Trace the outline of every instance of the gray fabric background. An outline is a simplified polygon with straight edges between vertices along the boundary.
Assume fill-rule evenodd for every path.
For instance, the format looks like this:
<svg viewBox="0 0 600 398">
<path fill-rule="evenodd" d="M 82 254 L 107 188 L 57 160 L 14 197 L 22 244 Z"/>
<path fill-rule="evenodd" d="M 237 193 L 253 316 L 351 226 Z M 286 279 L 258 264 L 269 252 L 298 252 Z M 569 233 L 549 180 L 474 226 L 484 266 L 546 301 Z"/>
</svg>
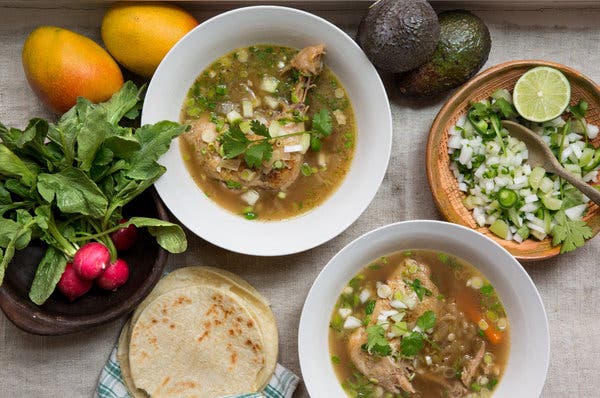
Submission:
<svg viewBox="0 0 600 398">
<path fill-rule="evenodd" d="M 190 248 L 185 254 L 169 257 L 167 269 L 196 264 L 223 267 L 244 277 L 272 301 L 280 332 L 280 362 L 300 375 L 297 354 L 297 329 L 303 302 L 314 278 L 329 259 L 347 243 L 371 229 L 396 221 L 411 219 L 439 219 L 426 182 L 424 158 L 428 129 L 443 101 L 422 102 L 399 99 L 391 92 L 394 132 L 392 156 L 387 174 L 374 201 L 360 219 L 337 238 L 311 251 L 293 256 L 270 258 L 250 257 L 224 251 L 188 233 Z M 552 353 L 547 382 L 542 397 L 598 397 L 600 388 L 600 301 L 598 256 L 600 252 L 600 238 L 595 238 L 583 248 L 555 259 L 525 266 L 540 290 L 550 321 Z M 85 332 L 63 337 L 40 337 L 27 334 L 14 327 L 4 316 L 0 314 L 0 397 L 88 397 L 92 395 L 99 372 L 116 340 L 123 319 Z M 492 53 L 485 67 L 513 59 L 545 59 L 564 63 L 600 82 L 600 10 L 570 9 L 516 10 L 488 9 L 476 12 L 488 23 L 493 39 Z M 0 3 L 0 121 L 6 125 L 23 127 L 30 117 L 49 116 L 27 86 L 21 67 L 20 52 L 24 38 L 34 27 L 44 24 L 55 24 L 75 30 L 99 41 L 99 26 L 105 7 L 87 3 L 79 5 L 41 6 L 30 8 L 18 2 L 9 2 L 14 5 Z M 336 9 L 320 4 L 318 13 L 352 31 L 363 12 L 365 3 L 351 3 Z M 214 14 L 219 5 L 195 5 L 187 7 L 200 18 Z M 301 385 L 295 397 L 308 397 Z"/>
</svg>

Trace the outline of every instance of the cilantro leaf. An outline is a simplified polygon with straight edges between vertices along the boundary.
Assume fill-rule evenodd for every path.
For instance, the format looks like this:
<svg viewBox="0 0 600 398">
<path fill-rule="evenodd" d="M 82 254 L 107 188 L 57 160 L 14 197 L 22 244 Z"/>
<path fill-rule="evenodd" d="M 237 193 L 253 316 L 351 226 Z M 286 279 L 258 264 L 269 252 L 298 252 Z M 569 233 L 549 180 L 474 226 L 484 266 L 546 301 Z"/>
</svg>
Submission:
<svg viewBox="0 0 600 398">
<path fill-rule="evenodd" d="M 250 122 L 251 128 L 251 129 L 254 133 L 254 134 L 268 138 L 271 138 L 268 130 L 266 126 L 257 120 L 253 120 Z"/>
<path fill-rule="evenodd" d="M 567 218 L 564 209 L 556 213 L 555 218 L 557 223 L 552 230 L 552 234 L 553 238 L 552 243 L 555 246 L 561 244 L 561 254 L 571 251 L 584 245 L 586 239 L 592 238 L 593 233 L 591 229 L 584 221 L 578 220 L 574 221 Z"/>
<path fill-rule="evenodd" d="M 496 111 L 496 109 L 501 113 L 504 118 L 512 118 L 518 115 L 513 105 L 503 98 L 497 98 L 493 105 L 493 107 Z"/>
<path fill-rule="evenodd" d="M 436 319 L 436 316 L 434 312 L 430 310 L 426 311 L 418 318 L 416 323 L 419 328 L 424 331 L 428 330 L 434 327 Z"/>
<path fill-rule="evenodd" d="M 376 303 L 376 301 L 374 300 L 369 300 L 365 305 L 365 313 L 366 315 L 370 315 L 373 313 Z"/>
<path fill-rule="evenodd" d="M 242 188 L 242 184 L 239 182 L 232 180 L 227 180 L 225 183 L 228 189 L 240 189 Z"/>
<path fill-rule="evenodd" d="M 245 151 L 244 159 L 248 166 L 252 168 L 257 168 L 261 166 L 262 162 L 270 160 L 272 156 L 273 148 L 271 144 L 267 140 L 263 140 L 256 144 L 247 147 Z"/>
<path fill-rule="evenodd" d="M 312 125 L 312 129 L 314 130 L 323 136 L 329 136 L 332 132 L 332 123 L 331 116 L 328 110 L 322 109 L 313 116 Z"/>
<path fill-rule="evenodd" d="M 408 335 L 402 338 L 400 348 L 402 355 L 409 357 L 411 357 L 419 353 L 424 346 L 424 341 L 423 336 L 420 332 L 413 331 Z"/>
<path fill-rule="evenodd" d="M 420 301 L 422 301 L 424 296 L 431 296 L 432 294 L 431 290 L 428 289 L 422 285 L 420 280 L 419 279 L 415 279 L 412 283 L 408 280 L 404 280 L 405 284 L 406 284 L 414 290 L 416 294 Z"/>
<path fill-rule="evenodd" d="M 223 135 L 222 140 L 222 145 L 224 153 L 223 158 L 227 159 L 231 159 L 236 157 L 244 153 L 250 144 L 250 140 L 246 136 L 241 130 L 238 125 L 231 125 L 228 131 Z"/>
<path fill-rule="evenodd" d="M 376 355 L 384 357 L 390 355 L 392 351 L 388 341 L 385 337 L 385 331 L 381 325 L 374 325 L 366 329 L 367 337 L 367 343 L 362 346 L 362 348 L 372 355 Z"/>
<path fill-rule="evenodd" d="M 573 106 L 569 106 L 569 112 L 571 112 L 576 118 L 581 119 L 585 118 L 586 115 L 588 110 L 589 105 L 586 101 L 580 100 L 577 104 Z"/>
</svg>

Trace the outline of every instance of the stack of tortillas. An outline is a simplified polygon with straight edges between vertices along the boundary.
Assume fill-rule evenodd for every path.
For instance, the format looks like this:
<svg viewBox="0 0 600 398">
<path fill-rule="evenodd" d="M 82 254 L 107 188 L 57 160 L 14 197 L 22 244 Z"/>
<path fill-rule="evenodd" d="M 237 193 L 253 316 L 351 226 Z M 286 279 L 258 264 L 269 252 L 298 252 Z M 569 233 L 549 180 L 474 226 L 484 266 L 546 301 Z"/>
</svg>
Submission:
<svg viewBox="0 0 600 398">
<path fill-rule="evenodd" d="M 278 335 L 275 320 L 267 301 L 249 284 L 234 274 L 218 269 L 206 267 L 186 267 L 172 272 L 161 280 L 150 294 L 135 311 L 129 323 L 125 325 L 119 339 L 117 358 L 120 364 L 124 381 L 133 397 L 187 397 L 210 398 L 260 391 L 267 385 L 275 369 L 278 350 Z"/>
</svg>

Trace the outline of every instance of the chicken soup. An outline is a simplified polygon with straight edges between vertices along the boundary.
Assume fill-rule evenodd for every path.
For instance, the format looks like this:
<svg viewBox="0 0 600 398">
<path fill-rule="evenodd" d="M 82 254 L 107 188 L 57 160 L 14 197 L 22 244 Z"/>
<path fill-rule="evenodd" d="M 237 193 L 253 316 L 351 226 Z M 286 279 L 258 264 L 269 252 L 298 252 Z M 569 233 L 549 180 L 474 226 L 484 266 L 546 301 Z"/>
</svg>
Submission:
<svg viewBox="0 0 600 398">
<path fill-rule="evenodd" d="M 426 398 L 441 397 L 487 397 L 491 396 L 504 371 L 509 351 L 509 323 L 501 301 L 490 282 L 472 265 L 444 253 L 422 250 L 412 250 L 392 254 L 372 262 L 350 281 L 341 294 L 333 312 L 330 325 L 330 347 L 332 364 L 344 389 L 350 397 Z"/>
<path fill-rule="evenodd" d="M 353 157 L 356 138 L 356 128 L 352 106 L 344 88 L 333 72 L 323 64 L 324 45 L 307 47 L 301 50 L 280 46 L 258 45 L 238 49 L 220 58 L 202 72 L 190 89 L 182 110 L 181 121 L 191 126 L 191 130 L 180 137 L 180 145 L 182 156 L 192 177 L 207 196 L 226 209 L 249 219 L 276 220 L 288 218 L 310 210 L 324 201 L 336 190 L 348 171 Z"/>
</svg>

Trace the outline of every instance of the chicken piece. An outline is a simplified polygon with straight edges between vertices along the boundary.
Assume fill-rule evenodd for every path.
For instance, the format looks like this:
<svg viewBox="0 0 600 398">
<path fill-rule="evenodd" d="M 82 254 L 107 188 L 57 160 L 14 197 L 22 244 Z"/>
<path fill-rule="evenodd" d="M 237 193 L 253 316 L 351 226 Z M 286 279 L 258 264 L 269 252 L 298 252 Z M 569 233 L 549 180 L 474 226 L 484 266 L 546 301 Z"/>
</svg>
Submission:
<svg viewBox="0 0 600 398">
<path fill-rule="evenodd" d="M 403 391 L 414 393 L 415 390 L 408 378 L 412 368 L 412 361 L 404 359 L 395 360 L 391 357 L 385 357 L 381 358 L 367 353 L 361 348 L 367 341 L 367 336 L 364 327 L 360 327 L 349 337 L 348 350 L 351 360 L 358 370 L 370 379 L 376 379 L 379 385 L 389 392 L 396 393 Z M 415 306 L 408 310 L 404 319 L 408 322 L 413 322 L 426 311 L 432 310 L 438 317 L 442 306 L 436 297 L 440 292 L 430 279 L 430 271 L 428 267 L 408 258 L 388 279 L 386 283 L 390 286 L 393 292 L 400 291 L 404 296 L 413 298 L 415 292 L 405 281 L 414 282 L 417 278 L 423 287 L 431 291 L 431 295 L 424 295 L 420 302 L 415 296 Z M 391 310 L 390 300 L 378 298 L 369 325 L 376 325 L 381 312 Z M 397 338 L 389 343 L 397 347 L 399 343 Z"/>
<path fill-rule="evenodd" d="M 291 62 L 291 67 L 297 70 L 302 74 L 306 76 L 314 76 L 320 74 L 323 68 L 322 55 L 325 55 L 325 47 L 322 43 L 318 45 L 306 47 L 299 51 L 294 57 Z"/>
<path fill-rule="evenodd" d="M 281 169 L 273 169 L 272 165 L 255 170 L 256 174 L 252 180 L 246 181 L 241 178 L 241 172 L 248 167 L 241 159 L 223 159 L 216 150 L 209 150 L 210 144 L 218 148 L 216 125 L 208 120 L 208 117 L 204 116 L 194 121 L 189 131 L 182 135 L 183 139 L 195 148 L 195 154 L 197 162 L 204 170 L 207 176 L 222 181 L 230 181 L 237 182 L 248 188 L 259 188 L 280 191 L 285 191 L 298 178 L 303 161 L 304 156 L 301 152 L 287 153 L 283 152 L 286 145 L 299 145 L 300 136 L 284 137 L 274 142 L 273 158 L 283 159 L 285 156 L 285 167 Z M 281 134 L 288 134 L 304 130 L 303 123 L 283 127 Z M 264 138 L 249 133 L 248 139 L 255 140 Z"/>
<path fill-rule="evenodd" d="M 474 375 L 482 360 L 485 352 L 485 342 L 482 342 L 481 347 L 473 358 L 467 363 L 463 369 L 461 376 L 461 380 L 466 387 L 469 387 Z"/>
<path fill-rule="evenodd" d="M 376 379 L 378 384 L 386 390 L 393 393 L 400 393 L 403 391 L 414 393 L 415 389 L 410 382 L 407 375 L 410 370 L 409 362 L 405 360 L 401 360 L 397 362 L 391 357 L 386 357 L 380 358 L 365 352 L 362 347 L 367 341 L 367 335 L 363 326 L 350 336 L 348 343 L 348 350 L 351 360 L 358 370 L 370 379 Z"/>
</svg>

